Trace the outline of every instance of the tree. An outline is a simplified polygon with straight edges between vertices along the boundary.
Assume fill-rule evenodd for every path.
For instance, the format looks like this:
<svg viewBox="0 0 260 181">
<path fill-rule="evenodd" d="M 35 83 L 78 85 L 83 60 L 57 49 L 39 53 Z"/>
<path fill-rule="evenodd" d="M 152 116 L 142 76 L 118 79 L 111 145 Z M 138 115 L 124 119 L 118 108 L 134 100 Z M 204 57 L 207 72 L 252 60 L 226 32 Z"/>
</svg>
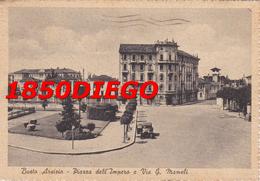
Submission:
<svg viewBox="0 0 260 181">
<path fill-rule="evenodd" d="M 129 125 L 133 119 L 133 112 L 128 110 L 126 110 L 123 114 L 121 118 L 121 124 L 125 125 L 124 126 L 124 142 L 126 137 L 127 139 L 127 134 L 129 126 Z"/>
<path fill-rule="evenodd" d="M 84 112 L 85 114 L 87 107 L 88 106 L 84 103 L 83 102 L 80 106 L 80 110 Z"/>
<path fill-rule="evenodd" d="M 42 106 L 44 109 L 45 112 L 47 105 L 48 107 L 48 101 L 47 100 L 43 100 L 42 105 Z"/>
<path fill-rule="evenodd" d="M 238 105 L 240 113 L 242 111 L 244 114 L 245 116 L 247 113 L 247 105 L 250 104 L 251 100 L 251 87 L 249 86 L 244 86 L 240 88 L 225 87 L 217 92 L 217 97 L 219 97 L 223 98 L 223 108 L 226 101 L 228 105 L 228 109 L 230 110 L 230 105 L 231 101 Z"/>
<path fill-rule="evenodd" d="M 62 104 L 63 106 L 63 110 L 61 114 L 62 116 L 62 121 L 59 121 L 56 125 L 57 130 L 63 134 L 66 130 L 71 130 L 73 125 L 75 128 L 79 128 L 80 126 L 80 124 L 78 120 L 78 116 L 74 111 L 73 105 L 73 101 L 72 101 L 71 97 L 69 97 L 65 99 Z"/>
<path fill-rule="evenodd" d="M 247 113 L 247 105 L 251 103 L 251 86 L 245 86 L 243 87 L 238 89 L 237 101 L 241 112 L 245 113 L 243 114 L 246 115 Z"/>
</svg>

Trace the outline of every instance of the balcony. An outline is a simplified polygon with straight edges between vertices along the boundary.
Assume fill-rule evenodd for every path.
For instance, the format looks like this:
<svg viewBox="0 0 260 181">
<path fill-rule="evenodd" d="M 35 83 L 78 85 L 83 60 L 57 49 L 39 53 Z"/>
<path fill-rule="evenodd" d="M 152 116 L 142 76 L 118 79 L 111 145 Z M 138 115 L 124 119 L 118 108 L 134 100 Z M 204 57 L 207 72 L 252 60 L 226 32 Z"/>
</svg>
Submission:
<svg viewBox="0 0 260 181">
<path fill-rule="evenodd" d="M 167 60 L 160 60 L 162 59 L 158 60 L 158 64 L 162 64 L 169 63 L 169 61 Z"/>
<path fill-rule="evenodd" d="M 168 69 L 169 74 L 170 73 L 173 73 L 174 71 L 174 69 Z"/>
<path fill-rule="evenodd" d="M 131 58 L 130 63 L 137 63 L 137 61 L 132 59 Z"/>
<path fill-rule="evenodd" d="M 144 72 L 146 70 L 144 69 L 140 69 L 140 72 Z"/>
<path fill-rule="evenodd" d="M 124 70 L 123 68 L 122 73 L 129 73 L 129 70 L 125 69 Z"/>
<path fill-rule="evenodd" d="M 150 73 L 154 73 L 154 70 L 152 69 L 148 69 L 147 72 Z"/>
<path fill-rule="evenodd" d="M 145 63 L 147 62 L 143 59 L 141 59 L 137 62 L 140 63 L 146 64 Z"/>
</svg>

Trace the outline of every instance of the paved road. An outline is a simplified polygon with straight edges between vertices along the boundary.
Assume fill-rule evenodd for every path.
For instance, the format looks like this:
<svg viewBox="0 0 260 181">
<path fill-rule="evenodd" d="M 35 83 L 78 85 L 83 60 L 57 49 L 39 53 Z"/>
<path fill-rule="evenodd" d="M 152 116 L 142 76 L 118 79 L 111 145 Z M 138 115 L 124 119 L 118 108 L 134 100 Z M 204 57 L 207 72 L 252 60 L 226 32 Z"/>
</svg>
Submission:
<svg viewBox="0 0 260 181">
<path fill-rule="evenodd" d="M 148 120 L 153 122 L 155 132 L 159 132 L 160 136 L 156 139 L 152 140 L 144 140 L 137 139 L 137 143 L 130 147 L 119 151 L 95 155 L 81 155 L 75 156 L 53 155 L 43 154 L 27 151 L 11 148 L 9 148 L 9 166 L 87 166 L 91 167 L 95 166 L 100 167 L 163 167 L 216 168 L 245 168 L 250 166 L 250 134 L 251 124 L 240 118 L 228 114 L 224 111 L 219 109 L 210 102 L 196 104 L 172 107 L 163 106 L 159 107 L 140 107 L 142 120 Z"/>
</svg>

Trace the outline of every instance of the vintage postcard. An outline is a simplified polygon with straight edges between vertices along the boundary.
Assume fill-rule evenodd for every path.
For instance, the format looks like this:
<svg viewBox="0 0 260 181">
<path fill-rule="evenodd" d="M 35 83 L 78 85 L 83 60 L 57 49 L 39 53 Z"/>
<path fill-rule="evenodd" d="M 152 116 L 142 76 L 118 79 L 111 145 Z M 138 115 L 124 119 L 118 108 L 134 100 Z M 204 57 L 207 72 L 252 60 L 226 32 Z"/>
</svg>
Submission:
<svg viewBox="0 0 260 181">
<path fill-rule="evenodd" d="M 185 180 L 259 180 L 258 146 L 259 70 L 260 4 L 254 1 L 96 1 L 0 1 L 0 83 L 1 87 L 0 166 L 0 180 L 160 180 L 164 181 Z"/>
</svg>

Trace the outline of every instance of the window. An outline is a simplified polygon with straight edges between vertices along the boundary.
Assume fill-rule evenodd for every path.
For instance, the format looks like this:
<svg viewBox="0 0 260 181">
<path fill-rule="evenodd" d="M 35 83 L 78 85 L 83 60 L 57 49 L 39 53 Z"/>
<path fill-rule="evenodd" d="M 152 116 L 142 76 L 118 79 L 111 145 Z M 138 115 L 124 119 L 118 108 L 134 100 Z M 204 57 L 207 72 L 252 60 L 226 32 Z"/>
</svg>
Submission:
<svg viewBox="0 0 260 181">
<path fill-rule="evenodd" d="M 123 58 L 123 60 L 126 60 L 127 57 L 124 53 Z"/>
<path fill-rule="evenodd" d="M 135 80 L 135 73 L 133 73 L 132 76 L 132 80 Z"/>
<path fill-rule="evenodd" d="M 160 71 L 163 71 L 163 65 L 160 65 Z"/>
<path fill-rule="evenodd" d="M 144 60 L 144 55 L 141 55 L 141 60 Z"/>
<path fill-rule="evenodd" d="M 169 83 L 168 88 L 169 91 L 172 90 L 172 85 L 170 84 Z"/>
<path fill-rule="evenodd" d="M 153 79 L 153 75 L 152 74 L 148 74 L 148 79 L 151 80 Z"/>
<path fill-rule="evenodd" d="M 171 71 L 172 69 L 172 65 L 170 65 L 172 64 L 168 65 L 169 70 Z"/>
<path fill-rule="evenodd" d="M 162 74 L 160 74 L 160 81 L 163 81 L 164 79 L 164 75 Z"/>
<path fill-rule="evenodd" d="M 148 70 L 151 71 L 152 71 L 152 65 L 148 65 Z"/>
<path fill-rule="evenodd" d="M 200 97 L 202 97 L 202 93 L 200 93 Z"/>
<path fill-rule="evenodd" d="M 142 72 L 140 75 L 140 81 L 144 81 L 144 74 Z"/>
<path fill-rule="evenodd" d="M 163 84 L 160 84 L 159 89 L 161 91 L 163 91 Z"/>
<path fill-rule="evenodd" d="M 177 81 L 177 75 L 175 75 L 174 78 L 175 81 Z"/>
<path fill-rule="evenodd" d="M 150 84 L 148 87 L 149 92 L 150 91 L 152 91 L 152 86 Z"/>
<path fill-rule="evenodd" d="M 149 55 L 149 60 L 152 60 L 152 55 Z"/>
<path fill-rule="evenodd" d="M 135 71 L 135 65 L 132 65 L 132 71 Z"/>
<path fill-rule="evenodd" d="M 124 63 L 123 70 L 127 70 L 127 65 L 125 64 Z"/>
<path fill-rule="evenodd" d="M 169 56 L 169 60 L 171 61 L 171 53 Z"/>
<path fill-rule="evenodd" d="M 161 62 L 163 59 L 163 55 L 161 53 L 160 58 Z"/>
<path fill-rule="evenodd" d="M 172 74 L 169 74 L 169 81 L 172 81 Z"/>
<path fill-rule="evenodd" d="M 127 75 L 123 74 L 123 81 L 126 82 L 127 80 Z"/>
<path fill-rule="evenodd" d="M 135 61 L 136 57 L 134 54 L 132 57 L 133 61 Z"/>
<path fill-rule="evenodd" d="M 140 71 L 143 71 L 144 69 L 144 65 L 141 64 L 140 67 Z"/>
</svg>

